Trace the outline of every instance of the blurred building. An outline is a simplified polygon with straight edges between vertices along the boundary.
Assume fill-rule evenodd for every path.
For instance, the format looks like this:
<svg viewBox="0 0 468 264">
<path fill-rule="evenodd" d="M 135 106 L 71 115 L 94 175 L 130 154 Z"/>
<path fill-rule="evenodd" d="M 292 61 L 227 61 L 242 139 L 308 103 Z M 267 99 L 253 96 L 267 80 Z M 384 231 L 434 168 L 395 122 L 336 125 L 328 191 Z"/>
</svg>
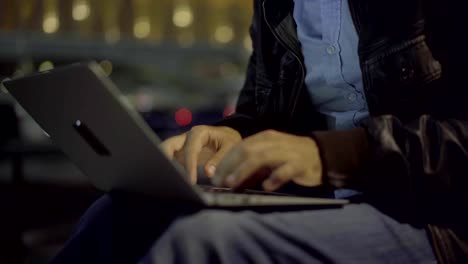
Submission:
<svg viewBox="0 0 468 264">
<path fill-rule="evenodd" d="M 243 83 L 246 64 L 251 51 L 251 43 L 248 32 L 252 14 L 253 0 L 0 0 L 0 81 L 9 77 L 16 77 L 80 61 L 97 60 L 107 74 L 123 92 L 124 98 L 134 104 L 157 134 L 163 138 L 182 132 L 197 124 L 208 124 L 232 113 L 237 94 Z M 0 86 L 0 190 L 2 219 L 0 223 L 0 263 L 45 263 L 60 248 L 77 218 L 83 211 L 99 194 L 86 182 L 86 178 L 53 144 L 38 126 Z"/>
<path fill-rule="evenodd" d="M 127 100 L 134 104 L 157 134 L 163 138 L 183 132 L 198 124 L 210 124 L 233 112 L 236 99 L 244 80 L 247 60 L 251 52 L 251 43 L 248 33 L 252 14 L 253 0 L 0 0 L 0 79 L 21 76 L 76 62 L 94 60 L 99 62 L 105 72 L 118 86 Z M 3 150 L 5 157 L 31 152 L 40 154 L 37 163 L 28 162 L 26 167 L 17 166 L 19 173 L 25 177 L 72 180 L 80 173 L 54 161 L 46 168 L 42 153 L 58 152 L 40 128 L 24 110 L 0 86 L 0 104 L 9 105 L 15 109 L 18 122 L 18 135 L 25 150 L 4 151 L 0 143 L 0 180 L 11 178 L 12 170 L 1 155 Z M 62 175 L 71 175 L 67 179 Z"/>
<path fill-rule="evenodd" d="M 181 108 L 188 108 L 193 111 L 211 111 L 216 108 L 220 114 L 231 108 L 237 94 L 242 85 L 247 58 L 251 51 L 251 43 L 248 32 L 251 19 L 253 2 L 249 0 L 0 0 L 0 76 L 17 76 L 52 68 L 59 65 L 88 60 L 97 60 L 111 77 L 141 112 L 158 111 L 174 112 Z M 170 124 L 153 124 L 157 127 L 170 127 Z"/>
<path fill-rule="evenodd" d="M 182 47 L 188 47 L 198 43 L 208 43 L 215 46 L 226 45 L 248 46 L 247 34 L 252 12 L 252 1 L 246 0 L 1 0 L 0 5 L 0 31 L 18 34 L 34 34 L 41 33 L 55 38 L 72 37 L 101 39 L 111 44 L 124 40 L 135 40 L 152 43 L 160 43 L 164 42 L 178 45 Z"/>
</svg>

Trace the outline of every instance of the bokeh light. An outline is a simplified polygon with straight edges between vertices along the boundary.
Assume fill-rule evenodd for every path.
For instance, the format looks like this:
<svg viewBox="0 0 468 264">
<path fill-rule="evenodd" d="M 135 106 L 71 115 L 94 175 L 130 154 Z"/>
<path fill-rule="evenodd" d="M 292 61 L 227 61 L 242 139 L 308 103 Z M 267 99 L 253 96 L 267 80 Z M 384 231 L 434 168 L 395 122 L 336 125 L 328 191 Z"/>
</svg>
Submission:
<svg viewBox="0 0 468 264">
<path fill-rule="evenodd" d="M 59 27 L 59 20 L 57 16 L 54 12 L 50 12 L 44 16 L 43 25 L 43 31 L 48 34 L 52 34 L 58 31 Z"/>
<path fill-rule="evenodd" d="M 149 17 L 144 16 L 142 17 L 138 17 L 135 21 L 133 32 L 134 32 L 135 37 L 141 39 L 146 38 L 150 35 L 151 31 L 151 26 Z"/>
<path fill-rule="evenodd" d="M 102 69 L 107 76 L 110 76 L 112 74 L 113 68 L 113 64 L 108 60 L 104 60 L 99 63 Z"/>
<path fill-rule="evenodd" d="M 234 39 L 234 32 L 232 27 L 227 25 L 222 25 L 224 26 L 220 26 L 216 29 L 214 37 L 217 42 L 224 44 L 226 44 L 230 42 Z"/>
<path fill-rule="evenodd" d="M 39 65 L 38 70 L 40 72 L 46 71 L 54 69 L 55 66 L 54 65 L 51 61 L 45 61 L 43 62 Z"/>
<path fill-rule="evenodd" d="M 79 1 L 75 1 L 72 12 L 72 16 L 75 21 L 81 21 L 85 20 L 90 16 L 91 10 L 88 2 L 83 0 L 77 0 Z"/>
<path fill-rule="evenodd" d="M 189 5 L 185 4 L 180 4 L 175 8 L 173 16 L 173 21 L 174 25 L 181 28 L 185 28 L 188 27 L 193 24 L 194 18 L 193 13 Z"/>
<path fill-rule="evenodd" d="M 189 109 L 185 108 L 180 108 L 182 109 L 177 110 L 175 114 L 175 119 L 176 123 L 180 126 L 187 126 L 191 124 L 192 122 L 192 113 Z"/>
</svg>

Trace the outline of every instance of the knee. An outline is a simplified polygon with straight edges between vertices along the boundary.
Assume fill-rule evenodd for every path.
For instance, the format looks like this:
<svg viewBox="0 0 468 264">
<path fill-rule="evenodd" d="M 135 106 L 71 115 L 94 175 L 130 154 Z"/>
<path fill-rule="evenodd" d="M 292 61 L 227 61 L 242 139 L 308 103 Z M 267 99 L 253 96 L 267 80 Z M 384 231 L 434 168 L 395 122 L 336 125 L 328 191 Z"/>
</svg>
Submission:
<svg viewBox="0 0 468 264">
<path fill-rule="evenodd" d="M 105 194 L 99 198 L 91 205 L 80 219 L 76 228 L 76 232 L 80 232 L 86 229 L 89 229 L 94 226 L 103 224 L 106 225 L 111 222 L 116 218 L 118 218 L 117 212 L 121 211 L 124 206 L 119 194 L 113 193 L 109 194 Z"/>
<path fill-rule="evenodd" d="M 239 226 L 239 217 L 235 214 L 219 211 L 206 211 L 195 215 L 180 219 L 173 223 L 163 236 L 157 241 L 148 257 L 153 263 L 222 263 L 219 255 L 222 251 L 225 253 L 235 248 L 237 242 L 235 229 Z"/>
<path fill-rule="evenodd" d="M 166 234 L 172 238 L 172 240 L 181 241 L 196 241 L 208 243 L 219 242 L 219 238 L 223 238 L 224 241 L 226 238 L 233 237 L 239 230 L 240 224 L 239 217 L 233 213 L 217 211 L 208 211 L 206 212 L 202 212 L 190 217 L 184 218 L 177 221 L 172 225 Z"/>
<path fill-rule="evenodd" d="M 107 193 L 94 202 L 87 210 L 84 214 L 80 219 L 77 225 L 76 230 L 78 232 L 82 230 L 87 228 L 95 222 L 107 217 L 110 213 L 113 204 L 112 199 Z"/>
</svg>

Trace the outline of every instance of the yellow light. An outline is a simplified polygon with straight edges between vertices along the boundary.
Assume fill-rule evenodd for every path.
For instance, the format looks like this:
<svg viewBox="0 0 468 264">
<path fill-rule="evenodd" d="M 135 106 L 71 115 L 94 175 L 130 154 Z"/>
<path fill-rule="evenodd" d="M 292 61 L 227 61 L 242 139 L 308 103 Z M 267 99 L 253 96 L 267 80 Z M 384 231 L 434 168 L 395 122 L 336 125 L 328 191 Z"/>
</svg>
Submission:
<svg viewBox="0 0 468 264">
<path fill-rule="evenodd" d="M 151 26 L 150 21 L 148 17 L 140 17 L 135 20 L 134 28 L 133 29 L 135 37 L 141 39 L 145 38 L 149 36 L 151 32 Z"/>
<path fill-rule="evenodd" d="M 107 76 L 110 76 L 112 73 L 113 69 L 113 65 L 110 61 L 106 60 L 104 60 L 99 63 L 102 69 Z"/>
<path fill-rule="evenodd" d="M 43 31 L 48 34 L 51 34 L 56 33 L 59 27 L 59 21 L 57 15 L 54 13 L 49 13 L 44 17 L 43 24 Z"/>
<path fill-rule="evenodd" d="M 243 43 L 244 47 L 248 52 L 252 52 L 253 51 L 252 40 L 250 36 L 251 35 L 247 35 L 244 39 Z"/>
<path fill-rule="evenodd" d="M 90 16 L 91 10 L 89 4 L 86 2 L 88 1 L 77 1 L 73 7 L 72 14 L 73 19 L 76 21 L 81 21 L 85 20 Z"/>
<path fill-rule="evenodd" d="M 194 18 L 193 13 L 189 5 L 183 4 L 176 6 L 173 16 L 173 21 L 174 25 L 181 28 L 185 28 L 188 27 L 193 24 Z"/>
<path fill-rule="evenodd" d="M 50 61 L 45 61 L 43 62 L 39 65 L 38 70 L 40 72 L 46 71 L 54 69 L 54 64 Z"/>
<path fill-rule="evenodd" d="M 216 29 L 214 37 L 217 42 L 224 44 L 226 44 L 230 42 L 234 39 L 234 32 L 232 27 L 225 25 L 224 26 L 220 26 Z"/>
</svg>

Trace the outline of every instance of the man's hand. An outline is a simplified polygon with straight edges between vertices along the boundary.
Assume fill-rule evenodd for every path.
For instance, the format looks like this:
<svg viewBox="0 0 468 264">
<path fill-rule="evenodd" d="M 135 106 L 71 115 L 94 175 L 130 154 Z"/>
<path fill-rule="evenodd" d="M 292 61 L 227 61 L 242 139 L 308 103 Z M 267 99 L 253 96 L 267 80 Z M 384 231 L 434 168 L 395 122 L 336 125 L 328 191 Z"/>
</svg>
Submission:
<svg viewBox="0 0 468 264">
<path fill-rule="evenodd" d="M 274 191 L 291 180 L 300 185 L 310 187 L 315 187 L 322 184 L 322 165 L 320 160 L 318 147 L 314 140 L 310 138 L 291 135 L 274 131 L 267 131 L 255 135 L 246 139 L 231 150 L 220 163 L 213 181 L 216 185 L 239 189 L 248 188 L 256 185 L 262 182 L 263 188 L 267 191 Z"/>
<path fill-rule="evenodd" d="M 219 163 L 224 157 L 227 152 L 236 144 L 242 140 L 240 134 L 234 129 L 227 127 L 201 126 L 197 126 L 192 128 L 189 132 L 183 134 L 166 140 L 161 145 L 166 154 L 171 160 L 175 159 L 185 167 L 193 183 L 196 183 L 197 177 L 197 167 L 199 164 L 204 165 L 206 174 L 209 178 L 213 176 Z"/>
</svg>

